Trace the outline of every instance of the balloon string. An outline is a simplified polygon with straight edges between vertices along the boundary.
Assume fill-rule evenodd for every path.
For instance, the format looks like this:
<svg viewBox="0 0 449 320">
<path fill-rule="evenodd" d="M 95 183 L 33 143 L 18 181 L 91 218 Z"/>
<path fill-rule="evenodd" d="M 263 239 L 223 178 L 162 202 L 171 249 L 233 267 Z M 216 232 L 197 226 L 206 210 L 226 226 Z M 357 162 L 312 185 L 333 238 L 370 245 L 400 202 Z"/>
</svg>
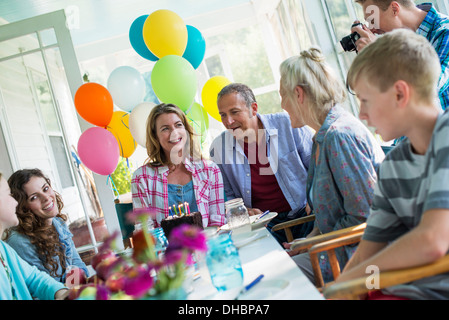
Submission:
<svg viewBox="0 0 449 320">
<path fill-rule="evenodd" d="M 122 124 L 129 130 L 130 130 L 129 125 L 126 124 L 123 120 L 124 117 L 129 116 L 129 113 L 128 113 L 124 115 L 123 115 L 120 120 L 121 120 Z M 133 147 L 136 148 L 137 146 L 137 144 L 134 138 L 135 137 L 132 137 L 133 141 Z"/>
<path fill-rule="evenodd" d="M 107 129 L 110 131 L 114 131 L 114 132 L 112 132 L 114 135 L 119 145 L 120 150 L 120 154 L 123 155 L 124 155 L 124 149 L 122 144 L 119 138 L 118 139 L 118 134 L 116 133 L 114 133 L 115 131 L 114 128 L 113 128 L 109 126 L 107 126 Z"/>
<path fill-rule="evenodd" d="M 111 190 L 113 190 L 116 195 L 116 199 L 118 198 L 119 194 L 118 189 L 116 187 L 111 175 L 108 175 L 107 181 L 106 183 L 109 187 L 109 183 L 110 181 Z"/>
<path fill-rule="evenodd" d="M 121 120 L 122 123 L 128 130 L 129 128 L 128 124 L 127 126 L 126 124 L 123 120 L 123 118 L 129 115 L 130 114 L 126 114 L 122 116 L 120 120 Z"/>
</svg>

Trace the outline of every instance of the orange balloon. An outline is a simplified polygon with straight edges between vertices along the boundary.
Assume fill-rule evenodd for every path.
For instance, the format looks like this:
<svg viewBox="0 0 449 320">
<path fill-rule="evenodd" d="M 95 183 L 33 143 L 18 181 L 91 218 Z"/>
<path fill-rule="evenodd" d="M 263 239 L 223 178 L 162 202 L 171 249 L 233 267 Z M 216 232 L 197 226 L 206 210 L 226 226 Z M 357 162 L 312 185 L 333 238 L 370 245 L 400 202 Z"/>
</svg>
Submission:
<svg viewBox="0 0 449 320">
<path fill-rule="evenodd" d="M 86 83 L 79 87 L 74 98 L 74 103 L 77 111 L 82 118 L 92 124 L 102 127 L 106 127 L 111 121 L 113 112 L 113 100 L 108 90 L 103 86 L 99 84 L 90 82 L 92 83 Z"/>
</svg>

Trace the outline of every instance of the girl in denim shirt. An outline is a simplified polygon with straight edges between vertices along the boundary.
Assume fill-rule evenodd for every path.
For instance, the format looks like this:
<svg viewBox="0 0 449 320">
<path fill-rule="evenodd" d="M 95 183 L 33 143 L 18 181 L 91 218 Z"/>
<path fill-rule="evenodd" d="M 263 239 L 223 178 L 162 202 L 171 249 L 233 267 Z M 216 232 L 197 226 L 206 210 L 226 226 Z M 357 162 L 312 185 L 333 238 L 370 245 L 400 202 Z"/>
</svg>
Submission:
<svg viewBox="0 0 449 320">
<path fill-rule="evenodd" d="M 63 203 L 60 195 L 53 190 L 49 179 L 38 169 L 24 169 L 14 173 L 8 180 L 12 195 L 19 203 L 16 211 L 19 221 L 19 225 L 11 231 L 7 237 L 6 242 L 17 251 L 20 257 L 40 270 L 48 273 L 56 280 L 64 283 L 66 279 L 66 267 L 75 266 L 83 270 L 87 277 L 88 273 L 86 265 L 81 259 L 72 240 L 72 235 L 65 223 L 67 217 L 61 213 Z"/>
<path fill-rule="evenodd" d="M 40 271 L 35 267 L 30 265 L 18 256 L 16 252 L 7 244 L 0 240 L 0 300 L 31 300 L 33 297 L 42 300 L 65 299 L 68 294 L 68 289 L 61 283 L 56 281 L 46 273 Z M 17 226 L 19 222 L 15 213 L 18 202 L 12 196 L 7 182 L 3 177 L 0 171 L 0 239 L 5 230 L 12 227 Z"/>
<path fill-rule="evenodd" d="M 309 237 L 357 225 L 365 222 L 369 214 L 378 167 L 384 157 L 383 151 L 370 132 L 358 119 L 344 109 L 340 104 L 344 102 L 346 95 L 344 88 L 334 75 L 332 69 L 324 62 L 324 57 L 319 48 L 312 48 L 296 56 L 292 57 L 283 62 L 280 67 L 281 75 L 280 93 L 282 98 L 282 106 L 290 115 L 292 127 L 301 127 L 307 125 L 316 131 L 313 141 L 312 154 L 308 172 L 307 187 L 307 197 L 309 205 L 315 215 L 315 226 Z M 315 282 L 308 252 L 293 256 L 294 260 L 311 281 Z M 337 257 L 342 269 L 355 251 L 356 245 L 336 249 Z M 319 259 L 324 282 L 332 281 L 332 274 L 327 257 L 323 252 Z"/>
</svg>

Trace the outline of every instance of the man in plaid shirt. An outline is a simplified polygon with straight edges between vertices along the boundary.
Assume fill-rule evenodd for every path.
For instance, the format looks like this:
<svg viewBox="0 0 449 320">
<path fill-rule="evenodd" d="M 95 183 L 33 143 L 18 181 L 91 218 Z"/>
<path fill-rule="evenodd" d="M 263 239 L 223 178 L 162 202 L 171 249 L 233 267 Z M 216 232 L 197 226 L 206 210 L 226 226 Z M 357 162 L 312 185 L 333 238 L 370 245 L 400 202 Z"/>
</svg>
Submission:
<svg viewBox="0 0 449 320">
<path fill-rule="evenodd" d="M 363 25 L 354 26 L 350 32 L 356 32 L 360 35 L 360 39 L 356 41 L 357 50 L 360 51 L 367 45 L 376 39 L 375 34 L 380 34 L 400 28 L 405 28 L 410 29 L 423 36 L 430 42 L 435 49 L 439 57 L 442 70 L 440 77 L 438 86 L 440 102 L 442 109 L 445 110 L 449 104 L 449 71 L 448 67 L 449 61 L 449 17 L 436 11 L 431 3 L 424 3 L 416 6 L 412 0 L 356 0 L 356 2 L 362 5 L 365 19 L 370 25 L 369 29 Z"/>
</svg>

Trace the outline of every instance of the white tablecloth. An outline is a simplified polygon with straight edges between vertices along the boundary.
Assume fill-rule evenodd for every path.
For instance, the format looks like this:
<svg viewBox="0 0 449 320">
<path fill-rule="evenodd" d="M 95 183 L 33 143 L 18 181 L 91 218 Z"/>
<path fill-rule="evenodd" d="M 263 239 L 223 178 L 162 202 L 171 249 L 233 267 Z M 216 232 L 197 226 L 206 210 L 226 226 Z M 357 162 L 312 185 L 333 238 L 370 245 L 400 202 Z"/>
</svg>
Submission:
<svg viewBox="0 0 449 320">
<path fill-rule="evenodd" d="M 242 265 L 244 277 L 244 285 L 248 284 L 261 274 L 265 275 L 260 282 L 247 292 L 247 294 L 241 296 L 241 300 L 246 298 L 257 300 L 261 299 L 276 300 L 322 300 L 323 298 L 320 293 L 301 271 L 276 240 L 274 239 L 266 228 L 262 228 L 248 233 L 248 237 L 251 238 L 251 242 L 242 245 L 239 249 L 239 254 Z M 192 282 L 193 291 L 188 296 L 188 300 L 230 299 L 234 299 L 237 295 L 241 288 L 232 289 L 219 294 L 211 282 L 206 265 L 200 265 L 200 277 Z"/>
</svg>

